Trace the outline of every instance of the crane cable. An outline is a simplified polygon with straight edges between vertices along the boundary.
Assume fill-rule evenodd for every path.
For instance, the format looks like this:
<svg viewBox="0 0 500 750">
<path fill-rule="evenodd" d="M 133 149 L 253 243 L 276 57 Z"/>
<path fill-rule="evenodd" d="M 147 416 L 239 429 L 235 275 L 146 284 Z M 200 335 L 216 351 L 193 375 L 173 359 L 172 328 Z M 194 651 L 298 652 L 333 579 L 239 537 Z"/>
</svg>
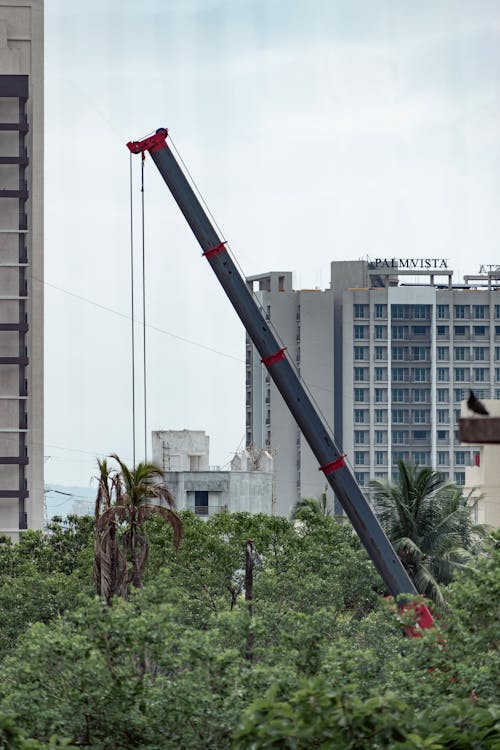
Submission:
<svg viewBox="0 0 500 750">
<path fill-rule="evenodd" d="M 148 459 L 147 442 L 147 380 L 146 375 L 147 369 L 146 352 L 146 280 L 145 257 L 145 211 L 144 188 L 144 173 L 145 155 L 143 152 L 141 160 L 141 209 L 142 231 L 142 291 L 143 313 L 143 388 L 144 410 L 144 455 L 146 464 Z"/>
<path fill-rule="evenodd" d="M 133 212 L 133 178 L 132 153 L 130 153 L 129 181 L 130 185 L 130 257 L 131 279 L 131 344 L 132 396 L 132 444 L 133 466 L 135 469 L 136 459 L 136 438 L 135 409 L 135 352 L 134 309 L 134 263 Z"/>
</svg>

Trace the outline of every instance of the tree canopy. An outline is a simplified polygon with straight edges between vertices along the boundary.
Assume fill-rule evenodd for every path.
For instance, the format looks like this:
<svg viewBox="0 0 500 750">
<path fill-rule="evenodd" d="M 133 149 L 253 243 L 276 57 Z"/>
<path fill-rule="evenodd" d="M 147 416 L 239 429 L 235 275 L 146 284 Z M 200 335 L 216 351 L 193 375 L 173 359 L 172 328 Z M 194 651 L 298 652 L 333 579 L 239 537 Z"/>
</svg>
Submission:
<svg viewBox="0 0 500 750">
<path fill-rule="evenodd" d="M 142 588 L 132 588 L 128 600 L 115 598 L 111 607 L 93 591 L 92 572 L 93 544 L 91 518 L 56 522 L 50 534 L 27 532 L 19 545 L 0 544 L 0 597 L 5 608 L 0 627 L 2 667 L 0 671 L 0 720 L 14 739 L 2 746 L 17 748 L 87 747 L 93 750 L 168 749 L 337 748 L 498 748 L 500 737 L 497 692 L 500 670 L 498 641 L 499 551 L 490 543 L 471 569 L 465 567 L 450 586 L 443 588 L 448 605 L 438 628 L 412 640 L 404 636 L 404 620 L 411 615 L 387 605 L 382 582 L 350 527 L 320 514 L 311 514 L 298 525 L 279 517 L 221 514 L 204 521 L 190 513 L 182 513 L 184 541 L 177 549 L 173 543 L 174 529 L 159 516 L 145 520 L 150 554 L 143 571 Z M 252 608 L 244 598 L 245 552 L 249 538 L 255 551 Z M 253 660 L 245 659 L 249 631 L 253 637 Z M 35 572 L 37 593 L 28 588 Z"/>
</svg>

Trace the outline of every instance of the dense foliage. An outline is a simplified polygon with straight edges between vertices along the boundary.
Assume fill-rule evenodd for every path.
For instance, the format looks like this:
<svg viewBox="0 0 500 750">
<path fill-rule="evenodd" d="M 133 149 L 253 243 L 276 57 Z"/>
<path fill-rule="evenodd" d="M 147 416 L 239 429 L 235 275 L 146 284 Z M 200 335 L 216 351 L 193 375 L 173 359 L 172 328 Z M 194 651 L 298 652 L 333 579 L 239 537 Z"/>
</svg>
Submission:
<svg viewBox="0 0 500 750">
<path fill-rule="evenodd" d="M 473 553 L 477 551 L 478 544 L 486 535 L 486 528 L 473 522 L 475 507 L 464 498 L 461 487 L 443 478 L 439 472 L 427 467 L 420 467 L 399 461 L 397 481 L 372 480 L 371 485 L 375 508 L 381 524 L 417 589 L 420 593 L 443 605 L 445 598 L 440 586 L 450 584 L 457 570 L 468 564 Z"/>
<path fill-rule="evenodd" d="M 183 515 L 184 541 L 177 551 L 172 543 L 172 528 L 158 517 L 147 520 L 150 553 L 142 588 L 133 591 L 128 601 L 115 597 L 111 606 L 94 594 L 92 582 L 93 530 L 90 518 L 53 523 L 50 535 L 28 532 L 19 545 L 0 544 L 0 602 L 5 615 L 0 624 L 0 748 L 87 747 L 96 750 L 241 748 L 407 748 L 500 748 L 500 719 L 496 708 L 499 669 L 499 551 L 492 545 L 446 591 L 448 607 L 439 629 L 412 640 L 403 636 L 402 617 L 383 599 L 383 585 L 349 526 L 314 512 L 295 524 L 278 517 L 220 514 L 205 522 L 188 513 Z M 250 538 L 256 551 L 251 615 L 244 597 L 245 549 Z M 249 632 L 253 633 L 253 660 L 245 659 Z"/>
</svg>

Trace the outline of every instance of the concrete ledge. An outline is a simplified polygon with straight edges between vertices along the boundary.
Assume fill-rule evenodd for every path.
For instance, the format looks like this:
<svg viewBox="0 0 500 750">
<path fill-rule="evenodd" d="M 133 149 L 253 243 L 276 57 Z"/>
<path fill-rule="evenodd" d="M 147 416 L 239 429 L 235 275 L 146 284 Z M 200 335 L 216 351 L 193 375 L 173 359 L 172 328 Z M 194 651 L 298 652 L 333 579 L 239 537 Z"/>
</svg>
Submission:
<svg viewBox="0 0 500 750">
<path fill-rule="evenodd" d="M 484 416 L 486 417 L 475 417 L 461 418 L 458 420 L 459 436 L 461 442 L 475 444 L 500 444 L 500 417 Z"/>
</svg>

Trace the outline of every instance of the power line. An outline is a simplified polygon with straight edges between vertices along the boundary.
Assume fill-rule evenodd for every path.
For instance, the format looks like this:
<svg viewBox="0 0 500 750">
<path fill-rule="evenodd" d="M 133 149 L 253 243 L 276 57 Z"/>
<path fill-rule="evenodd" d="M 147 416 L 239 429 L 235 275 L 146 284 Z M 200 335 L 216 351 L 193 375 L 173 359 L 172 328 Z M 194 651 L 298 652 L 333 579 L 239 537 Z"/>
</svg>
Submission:
<svg viewBox="0 0 500 750">
<path fill-rule="evenodd" d="M 155 325 L 148 323 L 147 328 L 188 344 L 192 345 L 223 357 L 233 360 L 237 362 L 244 363 L 243 359 L 219 350 L 196 341 L 179 335 Z M 132 320 L 131 316 L 121 312 L 78 294 L 39 278 L 32 276 L 32 280 L 54 289 L 93 306 L 127 320 Z M 140 324 L 144 322 L 136 319 L 133 323 Z"/>
</svg>

